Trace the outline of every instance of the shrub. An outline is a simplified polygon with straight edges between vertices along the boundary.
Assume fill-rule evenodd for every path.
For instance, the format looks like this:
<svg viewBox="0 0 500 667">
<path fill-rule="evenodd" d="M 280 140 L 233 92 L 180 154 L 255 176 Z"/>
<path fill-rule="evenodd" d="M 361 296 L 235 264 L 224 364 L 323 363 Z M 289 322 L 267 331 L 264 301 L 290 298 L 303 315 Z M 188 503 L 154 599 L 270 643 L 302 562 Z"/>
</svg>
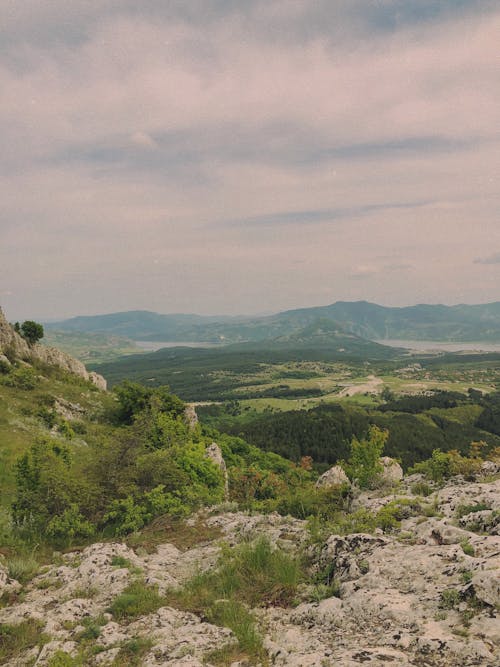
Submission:
<svg viewBox="0 0 500 667">
<path fill-rule="evenodd" d="M 417 463 L 410 471 L 424 474 L 427 477 L 436 482 L 440 482 L 456 475 L 462 475 L 467 479 L 472 479 L 481 467 L 481 460 L 476 457 L 472 458 L 465 457 L 459 454 L 455 449 L 448 452 L 443 452 L 438 449 L 433 450 L 431 458 L 425 461 Z"/>
<path fill-rule="evenodd" d="M 356 481 L 361 488 L 369 488 L 374 485 L 378 477 L 383 469 L 379 461 L 382 454 L 389 435 L 388 431 L 380 429 L 378 426 L 370 426 L 367 439 L 358 440 L 355 436 L 351 442 L 350 456 L 347 463 L 344 467 L 348 475 L 352 481 Z"/>
<path fill-rule="evenodd" d="M 22 365 L 16 368 L 10 373 L 3 378 L 3 384 L 15 388 L 27 391 L 33 390 L 36 386 L 38 382 L 38 378 L 35 372 L 31 367 Z"/>
<path fill-rule="evenodd" d="M 54 516 L 49 522 L 47 526 L 46 533 L 48 537 L 57 543 L 68 543 L 77 538 L 88 538 L 95 534 L 95 527 L 81 514 L 77 504 L 73 503 L 60 515 Z"/>
</svg>

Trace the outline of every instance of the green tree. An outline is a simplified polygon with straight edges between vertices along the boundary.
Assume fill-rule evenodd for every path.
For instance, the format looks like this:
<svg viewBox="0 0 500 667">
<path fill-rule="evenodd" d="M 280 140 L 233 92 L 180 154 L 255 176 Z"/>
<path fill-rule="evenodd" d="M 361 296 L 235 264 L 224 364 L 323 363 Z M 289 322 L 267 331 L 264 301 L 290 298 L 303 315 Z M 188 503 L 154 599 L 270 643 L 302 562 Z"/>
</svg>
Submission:
<svg viewBox="0 0 500 667">
<path fill-rule="evenodd" d="M 31 345 L 35 344 L 39 340 L 44 337 L 44 330 L 42 325 L 34 321 L 27 320 L 22 324 L 20 328 L 21 334 L 27 341 Z"/>
</svg>

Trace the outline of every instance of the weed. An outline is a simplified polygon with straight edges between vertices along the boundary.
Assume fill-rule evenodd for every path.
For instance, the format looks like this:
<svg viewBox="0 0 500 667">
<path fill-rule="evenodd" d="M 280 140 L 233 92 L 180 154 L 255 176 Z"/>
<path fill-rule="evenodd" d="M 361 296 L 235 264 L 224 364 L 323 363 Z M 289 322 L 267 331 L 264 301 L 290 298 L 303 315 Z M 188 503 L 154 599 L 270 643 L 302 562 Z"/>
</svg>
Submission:
<svg viewBox="0 0 500 667">
<path fill-rule="evenodd" d="M 172 590 L 167 593 L 167 603 L 178 608 L 204 615 L 210 622 L 230 628 L 238 640 L 240 650 L 249 655 L 255 657 L 264 655 L 261 638 L 256 628 L 255 618 L 247 607 L 264 606 L 286 606 L 292 604 L 296 596 L 297 588 L 303 576 L 300 561 L 277 549 L 273 549 L 268 540 L 262 538 L 251 544 L 246 543 L 232 549 L 223 548 L 217 569 L 212 571 L 198 574 L 186 583 L 182 590 Z M 229 652 L 224 648 L 224 655 Z"/>
<path fill-rule="evenodd" d="M 63 651 L 57 651 L 49 660 L 46 667 L 79 667 L 83 665 L 83 656 L 76 656 L 74 657 L 67 653 Z"/>
<path fill-rule="evenodd" d="M 125 568 L 129 569 L 132 565 L 130 561 L 122 556 L 115 555 L 117 556 L 113 556 L 111 562 L 111 566 L 119 568 Z"/>
<path fill-rule="evenodd" d="M 466 584 L 470 583 L 472 579 L 472 572 L 469 570 L 462 570 L 460 574 L 462 582 Z"/>
<path fill-rule="evenodd" d="M 357 563 L 359 569 L 362 575 L 364 575 L 368 573 L 370 568 L 369 563 L 367 560 L 363 559 Z"/>
<path fill-rule="evenodd" d="M 71 596 L 72 598 L 85 599 L 91 599 L 95 597 L 99 592 L 97 588 L 90 586 L 84 588 L 78 588 L 74 590 Z"/>
</svg>

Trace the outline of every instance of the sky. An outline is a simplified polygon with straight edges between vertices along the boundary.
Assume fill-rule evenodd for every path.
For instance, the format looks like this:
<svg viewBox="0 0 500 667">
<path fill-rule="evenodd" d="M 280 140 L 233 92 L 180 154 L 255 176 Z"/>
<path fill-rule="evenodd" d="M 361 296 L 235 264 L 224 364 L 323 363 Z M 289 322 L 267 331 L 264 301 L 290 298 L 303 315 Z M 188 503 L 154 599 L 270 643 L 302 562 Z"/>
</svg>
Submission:
<svg viewBox="0 0 500 667">
<path fill-rule="evenodd" d="M 0 304 L 10 319 L 46 319 L 138 309 L 206 314 L 250 314 L 362 299 L 396 307 L 420 303 L 479 303 L 500 300 L 500 57 L 500 3 L 491 0 L 93 0 L 0 0 Z"/>
</svg>

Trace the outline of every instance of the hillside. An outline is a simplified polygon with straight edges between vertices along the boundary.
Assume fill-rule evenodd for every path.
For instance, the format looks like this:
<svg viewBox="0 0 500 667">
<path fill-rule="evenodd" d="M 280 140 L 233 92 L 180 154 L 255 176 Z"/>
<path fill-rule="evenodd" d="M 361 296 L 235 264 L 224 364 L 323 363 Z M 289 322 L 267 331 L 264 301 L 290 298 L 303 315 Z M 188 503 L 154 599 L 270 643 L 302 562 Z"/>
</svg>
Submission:
<svg viewBox="0 0 500 667">
<path fill-rule="evenodd" d="M 357 666 L 366 662 L 379 667 L 390 663 L 435 667 L 496 667 L 498 660 L 500 468 L 497 441 L 464 443 L 461 452 L 420 449 L 413 473 L 404 479 L 401 466 L 386 455 L 391 434 L 375 425 L 346 414 L 342 443 L 342 462 L 320 476 L 308 454 L 295 461 L 199 423 L 194 409 L 162 387 L 153 388 L 126 382 L 110 393 L 95 386 L 96 375 L 80 375 L 78 363 L 56 350 L 42 358 L 4 320 L 0 372 L 0 442 L 2 494 L 0 508 L 0 663 L 9 667 L 36 665 L 40 667 L 266 666 Z M 381 406 L 390 411 L 424 412 L 444 425 L 446 409 L 471 418 L 482 415 L 485 427 L 498 429 L 497 405 L 477 392 L 469 397 L 453 394 L 396 399 Z M 294 337 L 274 342 L 287 355 L 292 347 L 312 338 L 365 346 L 366 342 L 321 320 Z M 208 350 L 179 350 L 197 358 Z M 242 357 L 246 346 L 235 346 L 234 355 Z"/>
<path fill-rule="evenodd" d="M 371 340 L 391 339 L 471 342 L 484 341 L 495 342 L 500 341 L 500 302 L 487 304 L 446 306 L 442 305 L 419 305 L 397 308 L 381 306 L 364 301 L 354 302 L 339 302 L 325 306 L 291 310 L 264 317 L 224 318 L 189 315 L 161 315 L 145 311 L 134 311 L 96 316 L 79 317 L 47 325 L 51 329 L 66 331 L 99 332 L 128 337 L 135 340 L 228 343 L 270 340 L 295 334 L 319 319 L 331 320 L 344 330 Z"/>
<path fill-rule="evenodd" d="M 500 469 L 488 461 L 473 482 L 456 477 L 445 484 L 433 486 L 430 499 L 419 495 L 425 486 L 419 475 L 404 479 L 397 488 L 365 492 L 355 496 L 350 523 L 314 527 L 305 521 L 276 514 L 265 515 L 218 509 L 198 512 L 191 520 L 174 528 L 164 521 L 126 541 L 99 542 L 80 550 L 61 554 L 57 563 L 47 566 L 22 583 L 10 578 L 7 569 L 0 564 L 0 592 L 6 602 L 0 612 L 0 660 L 8 667 L 30 664 L 72 667 L 80 665 L 197 667 L 223 665 L 275 665 L 279 667 L 358 667 L 363 664 L 441 667 L 496 667 L 499 663 L 498 611 L 500 602 L 498 540 L 500 501 L 500 480 L 487 481 L 486 474 Z"/>
<path fill-rule="evenodd" d="M 234 391 L 248 384 L 247 376 L 255 377 L 255 393 L 259 393 L 258 385 L 269 384 L 262 375 L 264 368 L 291 363 L 332 362 L 361 364 L 373 360 L 391 360 L 397 356 L 398 350 L 366 340 L 341 330 L 332 322 L 327 327 L 314 325 L 295 334 L 263 342 L 250 342 L 209 349 L 165 348 L 152 353 L 126 356 L 113 362 L 93 366 L 99 373 L 104 375 L 111 386 L 125 378 L 129 378 L 152 386 L 167 384 L 185 400 L 222 400 L 234 396 Z"/>
</svg>

